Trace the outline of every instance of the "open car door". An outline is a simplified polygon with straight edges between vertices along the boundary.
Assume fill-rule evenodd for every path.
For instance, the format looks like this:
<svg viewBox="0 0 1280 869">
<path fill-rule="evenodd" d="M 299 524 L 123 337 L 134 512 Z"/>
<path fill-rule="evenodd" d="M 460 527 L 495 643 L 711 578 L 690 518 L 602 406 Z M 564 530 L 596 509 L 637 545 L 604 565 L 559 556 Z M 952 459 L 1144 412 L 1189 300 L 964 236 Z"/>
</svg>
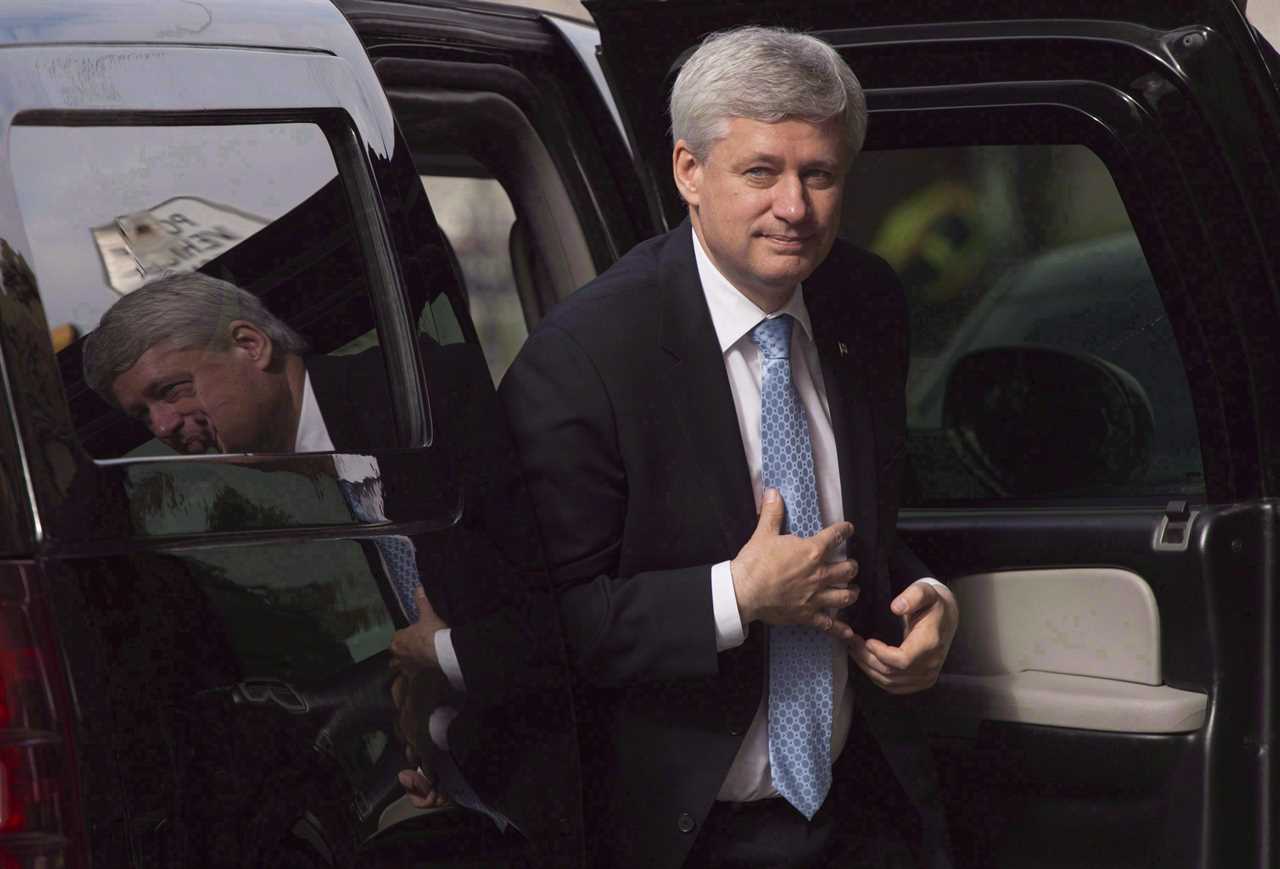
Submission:
<svg viewBox="0 0 1280 869">
<path fill-rule="evenodd" d="M 907 288 L 913 339 L 902 535 L 961 600 L 962 624 L 940 685 L 917 698 L 932 734 L 959 861 L 964 866 L 1274 866 L 1275 785 L 1268 759 L 1275 726 L 1276 514 L 1280 308 L 1277 295 L 1280 133 L 1277 91 L 1259 39 L 1230 0 L 1159 3 L 754 3 L 598 1 L 587 3 L 601 28 L 603 67 L 622 109 L 653 216 L 672 226 L 684 215 L 672 183 L 665 97 L 687 51 L 708 31 L 753 22 L 812 31 L 838 48 L 868 90 L 869 136 L 847 185 L 844 234 L 890 260 Z"/>
</svg>

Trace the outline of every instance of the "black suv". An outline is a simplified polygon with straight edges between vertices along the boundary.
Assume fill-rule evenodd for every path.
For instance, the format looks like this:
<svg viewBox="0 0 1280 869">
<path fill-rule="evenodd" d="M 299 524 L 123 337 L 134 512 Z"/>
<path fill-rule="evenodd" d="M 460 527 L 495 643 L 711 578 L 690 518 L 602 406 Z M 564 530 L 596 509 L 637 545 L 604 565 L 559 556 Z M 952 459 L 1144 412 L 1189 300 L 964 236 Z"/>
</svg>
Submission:
<svg viewBox="0 0 1280 869">
<path fill-rule="evenodd" d="M 138 8 L 106 0 L 28 0 L 0 11 L 0 110 L 8 171 L 0 183 L 0 500 L 0 865 L 485 865 L 581 862 L 580 791 L 569 680 L 562 660 L 547 660 L 475 718 L 472 771 L 510 805 L 541 804 L 522 837 L 468 811 L 407 812 L 395 778 L 404 758 L 388 696 L 387 639 L 408 618 L 378 541 L 408 536 L 432 599 L 453 624 L 490 615 L 474 598 L 546 607 L 537 533 L 491 393 L 528 331 L 552 306 L 643 238 L 679 221 L 663 98 L 686 52 L 706 31 L 749 22 L 809 29 L 839 48 L 868 90 L 870 134 L 848 185 L 844 233 L 890 260 L 908 286 L 913 336 L 903 534 L 962 601 L 962 625 L 941 684 L 918 698 L 933 739 L 962 866 L 1268 867 L 1275 864 L 1276 563 L 1280 348 L 1280 100 L 1275 56 L 1230 0 L 991 3 L 677 2 L 594 0 L 591 23 L 465 0 L 336 0 L 157 1 Z M 198 269 L 249 288 L 328 356 L 381 348 L 385 387 L 350 398 L 349 415 L 387 415 L 390 435 L 342 453 L 176 457 L 84 386 L 80 345 L 107 306 L 157 271 Z M 349 469 L 374 462 L 386 508 L 372 517 L 350 503 Z"/>
</svg>

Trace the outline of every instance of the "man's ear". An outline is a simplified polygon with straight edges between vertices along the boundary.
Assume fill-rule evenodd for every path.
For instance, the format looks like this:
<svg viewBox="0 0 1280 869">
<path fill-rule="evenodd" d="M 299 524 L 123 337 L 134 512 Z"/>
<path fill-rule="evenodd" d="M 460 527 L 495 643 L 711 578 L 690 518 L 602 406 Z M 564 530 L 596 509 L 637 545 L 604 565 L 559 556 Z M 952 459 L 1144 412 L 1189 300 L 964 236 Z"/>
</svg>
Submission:
<svg viewBox="0 0 1280 869">
<path fill-rule="evenodd" d="M 681 139 L 675 143 L 672 156 L 673 176 L 678 192 L 687 204 L 692 207 L 697 207 L 700 200 L 700 187 L 702 182 L 703 166 L 690 149 L 685 140 Z"/>
<path fill-rule="evenodd" d="M 246 320 L 235 320 L 230 323 L 230 332 L 233 349 L 243 352 L 259 370 L 266 370 L 271 364 L 273 352 L 273 345 L 271 339 L 254 324 Z"/>
</svg>

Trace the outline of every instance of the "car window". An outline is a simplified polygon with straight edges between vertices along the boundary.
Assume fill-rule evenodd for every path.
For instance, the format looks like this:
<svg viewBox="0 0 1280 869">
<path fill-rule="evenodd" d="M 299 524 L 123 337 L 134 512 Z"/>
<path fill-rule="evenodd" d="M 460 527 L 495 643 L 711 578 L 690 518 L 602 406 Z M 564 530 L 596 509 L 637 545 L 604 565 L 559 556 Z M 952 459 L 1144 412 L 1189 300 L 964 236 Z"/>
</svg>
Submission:
<svg viewBox="0 0 1280 869">
<path fill-rule="evenodd" d="M 497 180 L 490 177 L 465 177 L 442 175 L 422 175 L 421 180 L 432 203 L 439 226 L 449 242 L 459 267 L 471 318 L 480 341 L 493 382 L 499 382 L 527 337 L 528 331 L 513 270 L 510 241 L 516 218 L 510 198 Z"/>
<path fill-rule="evenodd" d="M 51 328 L 67 398 L 83 445 L 97 460 L 173 453 L 87 387 L 82 374 L 83 341 L 115 302 L 156 277 L 198 271 L 248 290 L 309 342 L 311 356 L 365 351 L 377 355 L 366 251 L 354 220 L 348 181 L 352 169 L 340 167 L 328 132 L 315 122 L 199 125 L 13 126 L 9 140 L 14 180 L 46 316 Z M 326 426 L 344 431 L 339 450 L 394 445 L 370 427 L 347 425 L 351 409 L 325 413 Z M 377 381 L 368 388 L 367 402 L 390 414 L 384 365 L 377 358 L 367 367 Z"/>
<path fill-rule="evenodd" d="M 1112 178 L 1103 162 L 1086 146 L 1012 145 L 889 150 L 864 153 L 856 162 L 848 186 L 848 233 L 884 257 L 899 273 L 907 290 L 911 338 L 911 366 L 907 392 L 909 471 L 905 495 L 907 506 L 1009 496 L 1186 495 L 1204 491 L 1197 429 L 1182 360 L 1156 284 Z M 1007 348 L 986 359 L 1026 360 L 1010 348 L 1052 350 L 1046 370 L 1069 379 L 1064 388 L 1083 392 L 1089 371 L 1122 383 L 1125 396 L 1151 424 L 1125 468 L 1096 479 L 1082 475 L 1005 477 L 975 457 L 970 435 L 948 419 L 948 395 L 956 401 L 958 380 L 982 351 Z M 1047 435 L 1034 461 L 1042 467 L 1069 462 Z M 1059 389 L 1042 376 L 1035 390 Z M 1051 400 L 1037 406 L 1053 411 Z"/>
<path fill-rule="evenodd" d="M 564 168 L 553 157 L 553 147 L 566 147 L 551 140 L 524 107 L 526 82 L 517 77 L 511 85 L 520 103 L 497 91 L 423 86 L 430 78 L 430 69 L 419 72 L 412 62 L 387 60 L 378 66 L 394 110 L 406 137 L 433 212 L 451 248 L 472 319 L 494 384 L 498 383 L 530 331 L 545 312 L 596 274 L 595 263 Z M 438 302 L 431 303 L 438 329 L 447 333 L 454 314 Z"/>
</svg>

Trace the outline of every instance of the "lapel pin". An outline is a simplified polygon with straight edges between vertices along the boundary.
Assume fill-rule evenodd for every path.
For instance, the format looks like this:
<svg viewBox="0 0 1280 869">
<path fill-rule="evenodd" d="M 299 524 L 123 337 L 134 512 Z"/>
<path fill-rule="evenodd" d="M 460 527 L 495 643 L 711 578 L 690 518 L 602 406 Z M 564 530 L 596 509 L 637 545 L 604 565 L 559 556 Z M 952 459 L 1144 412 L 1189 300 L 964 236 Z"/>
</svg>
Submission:
<svg viewBox="0 0 1280 869">
<path fill-rule="evenodd" d="M 837 342 L 837 347 L 839 352 L 842 357 L 846 357 L 848 354 L 848 349 L 847 345 L 843 342 Z"/>
</svg>

